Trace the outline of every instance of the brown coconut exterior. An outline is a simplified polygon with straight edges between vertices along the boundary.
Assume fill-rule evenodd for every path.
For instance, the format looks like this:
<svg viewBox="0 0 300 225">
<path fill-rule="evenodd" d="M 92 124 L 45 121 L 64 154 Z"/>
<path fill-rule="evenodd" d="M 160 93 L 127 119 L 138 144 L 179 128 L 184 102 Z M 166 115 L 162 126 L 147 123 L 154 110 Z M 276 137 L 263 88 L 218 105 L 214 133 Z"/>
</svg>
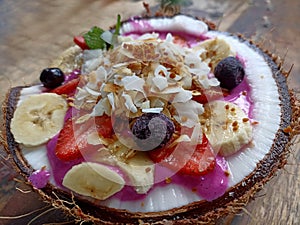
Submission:
<svg viewBox="0 0 300 225">
<path fill-rule="evenodd" d="M 272 71 L 278 87 L 281 103 L 281 114 L 282 112 L 280 127 L 276 134 L 276 138 L 268 154 L 257 165 L 256 169 L 239 183 L 230 189 L 222 196 L 210 202 L 206 201 L 200 201 L 191 203 L 182 207 L 172 209 L 160 212 L 141 213 L 95 205 L 85 199 L 75 196 L 71 193 L 61 190 L 48 183 L 46 187 L 41 189 L 32 188 L 39 193 L 43 200 L 51 204 L 55 207 L 63 210 L 68 214 L 75 216 L 80 221 L 90 221 L 96 224 L 214 224 L 225 216 L 238 213 L 254 197 L 257 192 L 263 188 L 264 184 L 268 181 L 275 175 L 276 171 L 280 169 L 286 164 L 288 155 L 292 144 L 291 140 L 296 133 L 297 118 L 300 114 L 300 109 L 296 105 L 296 99 L 289 90 L 287 84 L 287 79 L 288 73 L 281 71 L 281 62 L 276 62 L 277 57 L 262 49 L 258 46 L 239 35 L 237 38 L 263 56 L 268 63 Z M 14 141 L 14 137 L 10 131 L 10 122 L 13 116 L 19 98 L 20 92 L 23 87 L 15 87 L 10 90 L 3 107 L 4 113 L 5 141 L 4 146 L 10 156 L 11 162 L 19 173 L 23 175 L 27 181 L 29 176 L 34 170 L 28 163 L 21 153 L 19 144 Z M 55 61 L 54 65 L 62 65 L 67 66 L 71 62 L 72 54 L 77 54 L 78 50 L 69 49 Z"/>
</svg>

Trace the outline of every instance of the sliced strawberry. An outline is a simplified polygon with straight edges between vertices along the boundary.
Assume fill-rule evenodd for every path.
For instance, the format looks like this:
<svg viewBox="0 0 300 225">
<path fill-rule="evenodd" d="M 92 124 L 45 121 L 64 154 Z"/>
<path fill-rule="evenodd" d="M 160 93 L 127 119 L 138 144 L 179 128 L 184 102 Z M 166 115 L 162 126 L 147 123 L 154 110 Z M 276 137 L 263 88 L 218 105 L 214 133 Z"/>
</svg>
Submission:
<svg viewBox="0 0 300 225">
<path fill-rule="evenodd" d="M 80 78 L 76 78 L 76 79 L 71 80 L 66 83 L 65 83 L 62 85 L 50 91 L 50 92 L 55 93 L 60 95 L 64 94 L 67 95 L 71 95 L 75 93 L 76 89 L 79 84 L 80 80 Z"/>
<path fill-rule="evenodd" d="M 200 95 L 193 96 L 193 100 L 194 100 L 200 103 L 204 104 L 210 101 L 216 100 L 227 96 L 229 95 L 229 92 L 227 90 L 217 87 L 219 88 L 212 88 L 204 90 L 200 90 Z"/>
<path fill-rule="evenodd" d="M 83 36 L 75 36 L 73 39 L 74 43 L 78 45 L 82 50 L 89 49 L 88 45 L 87 45 Z"/>
<path fill-rule="evenodd" d="M 82 157 L 82 151 L 86 151 L 89 148 L 93 148 L 96 146 L 90 145 L 88 143 L 87 138 L 89 134 L 95 131 L 95 126 L 93 126 L 93 122 L 92 120 L 88 120 L 87 122 L 80 124 L 76 124 L 72 118 L 69 118 L 65 123 L 63 128 L 60 132 L 55 150 L 55 153 L 58 158 L 62 160 L 67 161 L 73 160 Z"/>
<path fill-rule="evenodd" d="M 80 150 L 81 149 L 85 147 L 86 147 L 87 143 L 86 138 L 88 138 L 84 135 L 78 135 L 77 139 L 75 139 L 74 128 L 74 121 L 70 118 L 65 122 L 64 126 L 59 135 L 57 143 L 55 150 L 55 153 L 58 158 L 62 160 L 67 161 L 73 160 L 81 157 L 82 156 Z"/>
<path fill-rule="evenodd" d="M 102 115 L 104 116 L 99 116 L 95 117 L 95 122 L 97 131 L 99 135 L 105 138 L 107 138 L 111 137 L 113 133 L 113 129 L 111 117 L 106 115 Z"/>
<path fill-rule="evenodd" d="M 174 146 L 169 148 L 167 147 L 150 151 L 148 152 L 151 159 L 156 163 L 161 163 L 165 166 L 169 168 L 184 174 L 193 175 L 197 176 L 206 174 L 214 168 L 215 164 L 215 155 L 213 150 L 208 140 L 204 134 L 202 143 L 195 146 L 192 145 L 188 142 L 181 142 Z"/>
<path fill-rule="evenodd" d="M 105 138 L 111 137 L 113 130 L 110 120 L 110 117 L 105 115 L 106 116 L 100 116 L 90 119 L 84 123 L 76 124 L 72 118 L 68 119 L 65 123 L 64 126 L 59 135 L 55 151 L 56 156 L 60 159 L 64 161 L 70 161 L 82 157 L 82 155 L 86 155 L 93 152 L 94 150 L 98 149 L 99 145 L 92 145 L 88 143 L 88 136 L 93 132 L 98 132 L 98 134 Z"/>
</svg>

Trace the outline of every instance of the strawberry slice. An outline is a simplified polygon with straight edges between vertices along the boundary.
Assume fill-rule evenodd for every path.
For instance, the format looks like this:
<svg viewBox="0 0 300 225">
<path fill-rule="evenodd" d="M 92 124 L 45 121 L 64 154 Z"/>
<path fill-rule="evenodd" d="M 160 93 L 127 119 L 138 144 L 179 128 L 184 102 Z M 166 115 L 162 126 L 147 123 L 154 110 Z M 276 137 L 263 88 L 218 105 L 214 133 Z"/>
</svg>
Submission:
<svg viewBox="0 0 300 225">
<path fill-rule="evenodd" d="M 112 136 L 113 132 L 113 128 L 112 124 L 111 117 L 104 114 L 103 116 L 99 116 L 95 117 L 96 131 L 97 129 L 98 134 L 104 138 L 110 138 Z"/>
<path fill-rule="evenodd" d="M 89 49 L 88 45 L 87 45 L 83 36 L 75 36 L 73 39 L 74 43 L 78 45 L 82 50 Z"/>
<path fill-rule="evenodd" d="M 99 145 L 92 145 L 88 143 L 88 136 L 93 132 L 97 131 L 99 135 L 105 138 L 111 137 L 113 133 L 113 130 L 110 117 L 106 115 L 100 116 L 90 119 L 84 123 L 80 124 L 76 124 L 72 118 L 69 118 L 65 123 L 63 128 L 60 132 L 55 150 L 55 153 L 58 158 L 64 161 L 69 161 L 77 159 L 82 157 L 82 152 L 86 154 L 91 153 L 99 147 Z"/>
<path fill-rule="evenodd" d="M 67 95 L 71 95 L 75 93 L 76 89 L 79 84 L 80 80 L 80 78 L 76 78 L 76 79 L 71 80 L 66 83 L 65 83 L 62 85 L 50 91 L 51 93 L 55 93 L 60 95 L 64 94 Z"/>
<path fill-rule="evenodd" d="M 91 130 L 89 125 L 91 125 L 90 123 L 86 123 L 82 125 L 78 125 L 70 118 L 65 122 L 64 126 L 59 135 L 57 143 L 55 150 L 55 153 L 58 158 L 64 161 L 70 161 L 82 157 L 81 151 L 87 148 L 88 147 L 87 138 L 88 134 L 93 131 Z M 74 130 L 76 130 L 76 134 L 75 136 Z"/>
<path fill-rule="evenodd" d="M 202 143 L 195 146 L 192 145 L 188 142 L 181 142 L 174 146 L 157 149 L 148 152 L 151 159 L 156 163 L 160 163 L 165 166 L 173 170 L 178 171 L 181 173 L 189 175 L 193 175 L 197 176 L 206 174 L 214 168 L 215 164 L 215 155 L 213 150 L 206 136 L 203 135 Z"/>
<path fill-rule="evenodd" d="M 217 87 L 219 88 L 212 88 L 204 90 L 200 90 L 201 95 L 197 95 L 193 96 L 193 100 L 194 100 L 200 103 L 204 104 L 210 101 L 216 100 L 227 96 L 229 95 L 229 92 L 227 90 Z"/>
</svg>

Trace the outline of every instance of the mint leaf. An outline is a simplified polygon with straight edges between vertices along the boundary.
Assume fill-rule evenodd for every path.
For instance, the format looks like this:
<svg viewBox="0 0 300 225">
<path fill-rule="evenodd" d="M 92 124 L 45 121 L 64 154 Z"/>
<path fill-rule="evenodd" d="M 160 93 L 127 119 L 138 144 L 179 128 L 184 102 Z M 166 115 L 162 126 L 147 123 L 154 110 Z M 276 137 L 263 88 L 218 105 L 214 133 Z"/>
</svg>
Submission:
<svg viewBox="0 0 300 225">
<path fill-rule="evenodd" d="M 110 48 L 112 49 L 117 42 L 118 35 L 120 34 L 121 22 L 121 17 L 122 16 L 118 15 L 115 30 L 113 34 L 109 31 L 105 31 L 102 29 L 96 26 L 92 27 L 88 32 L 83 35 L 85 42 L 89 48 L 90 49 L 106 49 Z M 105 34 L 102 36 L 103 32 Z M 107 34 L 108 32 L 109 34 L 109 35 Z M 111 38 L 110 36 L 111 34 Z"/>
<path fill-rule="evenodd" d="M 84 38 L 86 43 L 90 49 L 105 49 L 107 47 L 106 42 L 101 38 L 101 34 L 105 31 L 104 30 L 96 26 L 93 26 L 87 33 L 83 35 Z"/>
</svg>

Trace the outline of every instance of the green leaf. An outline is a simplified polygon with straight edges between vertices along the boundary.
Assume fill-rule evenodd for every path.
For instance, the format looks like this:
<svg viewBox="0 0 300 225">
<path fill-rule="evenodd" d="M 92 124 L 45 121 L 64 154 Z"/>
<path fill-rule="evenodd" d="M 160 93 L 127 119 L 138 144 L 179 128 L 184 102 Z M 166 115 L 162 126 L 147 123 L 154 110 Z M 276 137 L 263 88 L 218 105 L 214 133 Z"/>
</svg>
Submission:
<svg viewBox="0 0 300 225">
<path fill-rule="evenodd" d="M 118 36 L 120 34 L 121 22 L 121 17 L 118 13 L 116 26 L 115 30 L 114 35 Z"/>
<path fill-rule="evenodd" d="M 87 33 L 83 35 L 84 38 L 86 43 L 90 49 L 104 49 L 108 46 L 106 46 L 106 42 L 101 38 L 101 34 L 105 31 L 104 30 L 96 26 L 93 26 Z"/>
<path fill-rule="evenodd" d="M 117 42 L 117 39 L 120 34 L 121 22 L 121 17 L 118 13 L 117 20 L 117 22 L 115 28 L 114 34 L 113 34 L 111 47 L 112 49 Z"/>
<path fill-rule="evenodd" d="M 111 40 L 103 40 L 102 35 L 105 31 L 102 29 L 96 26 L 92 27 L 88 32 L 83 35 L 83 37 L 89 49 L 106 49 L 110 48 L 112 49 L 117 42 L 118 41 L 117 38 L 120 33 L 121 23 L 121 17 L 122 16 L 118 15 L 115 30 L 112 36 Z"/>
</svg>

